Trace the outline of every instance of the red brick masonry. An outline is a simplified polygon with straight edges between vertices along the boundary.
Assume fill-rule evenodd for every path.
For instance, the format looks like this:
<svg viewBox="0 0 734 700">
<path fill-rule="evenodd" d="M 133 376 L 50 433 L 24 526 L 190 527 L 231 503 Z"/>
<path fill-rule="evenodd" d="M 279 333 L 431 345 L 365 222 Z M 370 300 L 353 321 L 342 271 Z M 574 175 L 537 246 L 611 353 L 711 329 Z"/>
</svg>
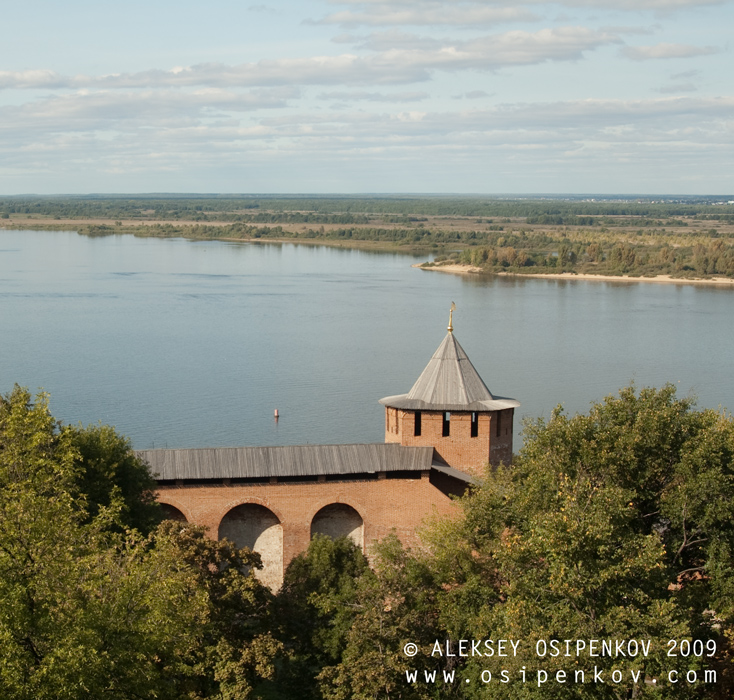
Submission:
<svg viewBox="0 0 734 700">
<path fill-rule="evenodd" d="M 513 416 L 514 409 L 476 413 L 478 422 L 478 435 L 471 438 L 471 426 L 472 412 L 451 412 L 450 417 L 450 435 L 443 437 L 444 411 L 421 411 L 421 436 L 415 436 L 415 411 L 386 407 L 385 441 L 410 446 L 433 446 L 437 457 L 456 469 L 481 479 L 487 462 L 495 466 L 501 463 L 510 464 L 512 459 Z M 499 421 L 499 432 L 496 427 Z"/>
<path fill-rule="evenodd" d="M 298 554 L 307 548 L 311 538 L 311 526 L 314 516 L 325 506 L 337 503 L 349 505 L 359 513 L 364 523 L 363 537 L 365 550 L 369 553 L 372 544 L 394 531 L 406 545 L 417 543 L 416 529 L 426 517 L 434 514 L 445 516 L 457 511 L 449 495 L 452 487 L 451 480 L 442 475 L 419 472 L 420 478 L 377 478 L 367 481 L 328 481 L 304 483 L 287 483 L 216 485 L 195 484 L 180 486 L 161 486 L 158 492 L 160 502 L 177 508 L 188 521 L 206 526 L 211 537 L 218 538 L 220 522 L 230 510 L 242 504 L 251 503 L 265 506 L 276 515 L 283 528 L 283 564 L 284 568 Z"/>
</svg>

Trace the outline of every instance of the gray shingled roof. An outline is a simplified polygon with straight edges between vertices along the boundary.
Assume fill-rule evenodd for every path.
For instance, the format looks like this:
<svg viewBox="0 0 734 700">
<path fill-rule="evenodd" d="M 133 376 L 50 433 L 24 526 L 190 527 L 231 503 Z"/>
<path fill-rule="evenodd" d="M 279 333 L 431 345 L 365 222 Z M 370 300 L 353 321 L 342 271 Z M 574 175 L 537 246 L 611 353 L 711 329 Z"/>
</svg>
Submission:
<svg viewBox="0 0 734 700">
<path fill-rule="evenodd" d="M 264 447 L 235 447 L 184 449 L 158 449 L 137 451 L 137 455 L 149 464 L 153 473 L 158 480 L 178 480 L 258 478 L 328 475 L 345 475 L 361 473 L 401 471 L 420 471 L 433 469 L 433 447 L 410 447 L 393 444 L 374 444 L 278 446 Z"/>
<path fill-rule="evenodd" d="M 492 395 L 452 332 L 449 332 L 408 394 L 386 397 L 380 400 L 381 404 L 392 407 L 413 410 L 468 411 L 491 411 L 517 407 L 521 404 L 516 400 Z"/>
</svg>

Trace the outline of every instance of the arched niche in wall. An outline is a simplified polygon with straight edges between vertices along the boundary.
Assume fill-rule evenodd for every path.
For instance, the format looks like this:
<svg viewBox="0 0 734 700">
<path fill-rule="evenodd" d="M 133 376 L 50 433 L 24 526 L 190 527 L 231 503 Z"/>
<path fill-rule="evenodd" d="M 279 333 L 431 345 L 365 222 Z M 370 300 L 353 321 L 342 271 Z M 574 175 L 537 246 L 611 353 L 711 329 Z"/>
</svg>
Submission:
<svg viewBox="0 0 734 700">
<path fill-rule="evenodd" d="M 220 539 L 225 538 L 235 543 L 239 548 L 247 547 L 259 553 L 264 567 L 256 571 L 255 576 L 273 591 L 279 590 L 283 580 L 283 535 L 282 526 L 277 516 L 263 505 L 249 503 L 237 506 L 229 511 L 221 521 L 218 534 Z"/>
<path fill-rule="evenodd" d="M 346 504 L 334 503 L 321 508 L 314 517 L 311 524 L 311 539 L 317 534 L 326 535 L 335 539 L 342 536 L 347 536 L 362 550 L 364 546 L 364 525 L 362 517 L 354 508 Z"/>
<path fill-rule="evenodd" d="M 187 522 L 186 518 L 182 511 L 170 504 L 164 503 L 160 503 L 161 512 L 162 516 L 162 520 L 172 520 L 182 522 Z"/>
</svg>

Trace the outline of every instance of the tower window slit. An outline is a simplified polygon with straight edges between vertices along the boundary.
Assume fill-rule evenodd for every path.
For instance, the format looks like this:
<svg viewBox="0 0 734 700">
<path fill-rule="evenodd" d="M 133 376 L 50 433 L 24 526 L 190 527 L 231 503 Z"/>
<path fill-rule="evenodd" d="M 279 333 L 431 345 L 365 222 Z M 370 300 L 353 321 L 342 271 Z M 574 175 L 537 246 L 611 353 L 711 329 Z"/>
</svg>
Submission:
<svg viewBox="0 0 734 700">
<path fill-rule="evenodd" d="M 420 411 L 416 411 L 414 415 L 415 416 L 414 421 L 414 436 L 421 436 L 422 422 L 422 417 Z"/>
<path fill-rule="evenodd" d="M 499 410 L 496 415 L 497 422 L 496 425 L 496 436 L 500 438 L 501 432 L 501 413 Z"/>
<path fill-rule="evenodd" d="M 471 429 L 470 436 L 473 438 L 478 436 L 478 412 L 471 412 Z"/>
<path fill-rule="evenodd" d="M 450 412 L 444 412 L 443 416 L 443 420 L 442 437 L 446 437 L 450 435 L 450 416 L 451 416 Z"/>
</svg>

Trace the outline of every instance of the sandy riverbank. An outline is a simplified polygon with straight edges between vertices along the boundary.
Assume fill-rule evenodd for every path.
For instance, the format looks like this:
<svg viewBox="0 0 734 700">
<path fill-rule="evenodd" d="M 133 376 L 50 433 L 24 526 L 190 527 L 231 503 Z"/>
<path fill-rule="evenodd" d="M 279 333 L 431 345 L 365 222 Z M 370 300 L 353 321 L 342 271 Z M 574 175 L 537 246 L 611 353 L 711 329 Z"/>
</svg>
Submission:
<svg viewBox="0 0 734 700">
<path fill-rule="evenodd" d="M 459 274 L 474 274 L 482 272 L 481 268 L 472 266 L 455 264 L 427 267 L 423 267 L 424 263 L 417 263 L 412 265 L 412 267 L 426 270 L 444 272 Z"/>
<path fill-rule="evenodd" d="M 730 278 L 695 279 L 689 278 L 676 278 L 669 275 L 659 275 L 652 277 L 621 276 L 607 275 L 564 273 L 555 274 L 551 273 L 538 273 L 522 274 L 499 272 L 499 276 L 570 280 L 626 282 L 646 282 L 672 284 L 721 285 L 730 286 L 734 285 L 734 279 Z M 482 269 L 472 266 L 455 264 L 438 266 L 424 267 L 420 263 L 412 266 L 425 270 L 461 274 L 472 274 L 481 273 Z"/>
</svg>

